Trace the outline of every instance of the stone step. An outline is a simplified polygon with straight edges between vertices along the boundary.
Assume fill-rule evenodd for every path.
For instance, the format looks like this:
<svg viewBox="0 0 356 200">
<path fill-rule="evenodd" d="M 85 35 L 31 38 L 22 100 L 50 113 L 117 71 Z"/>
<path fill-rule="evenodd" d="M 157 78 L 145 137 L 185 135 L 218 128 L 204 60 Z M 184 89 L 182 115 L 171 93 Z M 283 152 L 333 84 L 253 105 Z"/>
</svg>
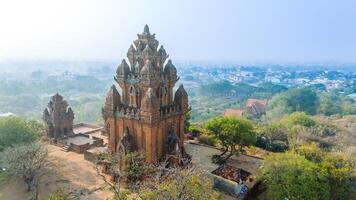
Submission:
<svg viewBox="0 0 356 200">
<path fill-rule="evenodd" d="M 68 152 L 70 147 L 68 146 L 63 146 L 61 149 L 66 152 Z"/>
</svg>

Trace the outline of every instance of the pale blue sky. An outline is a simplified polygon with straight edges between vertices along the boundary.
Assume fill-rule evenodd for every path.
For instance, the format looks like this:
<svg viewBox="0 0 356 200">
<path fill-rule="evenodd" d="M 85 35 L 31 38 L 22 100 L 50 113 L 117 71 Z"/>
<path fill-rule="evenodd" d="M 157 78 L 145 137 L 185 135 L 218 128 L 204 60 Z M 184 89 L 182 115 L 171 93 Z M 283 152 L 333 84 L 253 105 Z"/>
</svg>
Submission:
<svg viewBox="0 0 356 200">
<path fill-rule="evenodd" d="M 126 55 L 126 51 L 138 32 L 142 32 L 143 26 L 149 24 L 151 31 L 155 33 L 158 40 L 163 44 L 173 60 L 202 61 L 215 61 L 300 62 L 356 62 L 356 1 L 350 0 L 198 0 L 130 0 L 124 1 L 116 0 L 0 0 L 0 59 L 8 58 L 15 59 L 59 59 L 120 60 Z"/>
</svg>

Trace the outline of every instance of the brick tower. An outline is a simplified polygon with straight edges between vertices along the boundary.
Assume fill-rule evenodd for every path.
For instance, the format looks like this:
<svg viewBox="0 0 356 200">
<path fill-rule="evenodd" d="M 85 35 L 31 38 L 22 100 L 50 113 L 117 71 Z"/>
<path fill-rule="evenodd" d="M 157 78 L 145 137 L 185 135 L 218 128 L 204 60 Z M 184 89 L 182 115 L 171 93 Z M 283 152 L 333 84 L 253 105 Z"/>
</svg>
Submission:
<svg viewBox="0 0 356 200">
<path fill-rule="evenodd" d="M 184 134 L 184 123 L 188 109 L 188 97 L 187 93 L 181 84 L 174 94 L 174 86 L 178 80 L 177 71 L 171 60 L 167 61 L 168 55 L 164 49 L 155 38 L 155 34 L 151 34 L 147 25 L 146 25 L 142 34 L 138 34 L 138 39 L 133 42 L 127 53 L 128 63 L 124 59 L 117 69 L 116 73 L 115 80 L 121 88 L 121 96 L 114 84 L 107 93 L 103 114 L 105 124 L 109 137 L 109 150 L 112 152 L 121 152 L 126 153 L 136 151 L 144 152 L 146 157 L 146 162 L 155 162 L 165 155 L 180 154 L 184 152 L 183 144 Z"/>
</svg>

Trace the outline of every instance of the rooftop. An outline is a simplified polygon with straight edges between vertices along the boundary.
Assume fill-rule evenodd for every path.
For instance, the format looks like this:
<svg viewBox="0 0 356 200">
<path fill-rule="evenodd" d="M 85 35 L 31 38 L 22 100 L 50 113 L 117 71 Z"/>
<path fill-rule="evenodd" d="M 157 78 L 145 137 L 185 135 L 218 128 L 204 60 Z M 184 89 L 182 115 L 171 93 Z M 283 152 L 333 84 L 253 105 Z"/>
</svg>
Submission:
<svg viewBox="0 0 356 200">
<path fill-rule="evenodd" d="M 103 129 L 104 128 L 96 125 L 83 123 L 80 123 L 73 126 L 73 132 L 76 134 L 82 133 L 83 134 L 89 134 L 97 132 L 101 132 Z"/>
<path fill-rule="evenodd" d="M 64 141 L 67 145 L 71 144 L 78 145 L 84 145 L 88 143 L 91 144 L 93 144 L 95 140 L 91 138 L 81 134 L 78 134 L 72 137 L 65 138 Z"/>
</svg>

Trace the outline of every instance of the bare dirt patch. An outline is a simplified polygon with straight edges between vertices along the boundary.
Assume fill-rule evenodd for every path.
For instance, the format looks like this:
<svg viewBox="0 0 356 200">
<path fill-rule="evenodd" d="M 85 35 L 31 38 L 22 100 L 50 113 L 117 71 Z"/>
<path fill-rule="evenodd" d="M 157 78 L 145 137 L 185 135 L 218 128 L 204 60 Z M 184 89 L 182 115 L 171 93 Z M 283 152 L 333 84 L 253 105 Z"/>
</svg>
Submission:
<svg viewBox="0 0 356 200">
<path fill-rule="evenodd" d="M 65 152 L 59 147 L 51 145 L 48 145 L 49 155 L 49 160 L 51 164 L 51 168 L 48 171 L 47 175 L 44 177 L 39 189 L 39 194 L 40 198 L 45 199 L 53 192 L 57 189 L 60 188 L 72 193 L 80 199 L 91 200 L 104 200 L 110 198 L 112 194 L 108 190 L 103 189 L 104 183 L 98 175 L 97 175 L 93 164 L 85 160 L 83 154 L 79 154 L 72 152 Z M 29 194 L 26 190 L 25 184 L 21 181 L 11 180 L 1 186 L 0 187 L 0 192 L 2 195 L 0 198 L 8 200 L 25 200 L 29 198 Z"/>
</svg>

